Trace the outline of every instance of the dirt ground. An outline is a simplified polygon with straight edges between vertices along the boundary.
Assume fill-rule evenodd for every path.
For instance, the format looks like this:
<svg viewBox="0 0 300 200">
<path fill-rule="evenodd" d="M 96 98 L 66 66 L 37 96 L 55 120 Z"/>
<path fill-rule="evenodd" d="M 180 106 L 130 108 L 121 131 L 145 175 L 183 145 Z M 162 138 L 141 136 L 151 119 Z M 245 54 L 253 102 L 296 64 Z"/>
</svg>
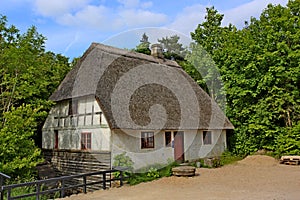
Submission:
<svg viewBox="0 0 300 200">
<path fill-rule="evenodd" d="M 245 199 L 277 200 L 281 199 L 290 200 L 300 200 L 300 166 L 283 165 L 271 157 L 259 155 L 254 156 L 250 156 L 234 164 L 215 169 L 207 169 L 203 168 L 197 169 L 195 177 L 173 177 L 162 178 L 158 180 L 133 186 L 124 186 L 120 188 L 115 188 L 103 191 L 96 191 L 92 193 L 75 195 L 66 198 L 63 200 L 79 200 L 83 199 L 98 200 L 160 200 L 169 199 L 174 200 L 193 199 L 209 199 L 213 200 L 236 199 Z"/>
</svg>

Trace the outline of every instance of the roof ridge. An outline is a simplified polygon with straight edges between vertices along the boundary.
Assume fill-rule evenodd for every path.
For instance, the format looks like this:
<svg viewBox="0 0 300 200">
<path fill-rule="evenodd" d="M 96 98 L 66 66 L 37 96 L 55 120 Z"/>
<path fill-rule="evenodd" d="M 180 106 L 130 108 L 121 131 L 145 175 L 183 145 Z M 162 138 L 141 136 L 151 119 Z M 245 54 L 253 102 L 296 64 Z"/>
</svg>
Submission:
<svg viewBox="0 0 300 200">
<path fill-rule="evenodd" d="M 100 43 L 93 42 L 91 46 L 93 48 L 97 48 L 107 53 L 118 55 L 130 58 L 134 58 L 141 59 L 147 61 L 154 62 L 152 63 L 162 64 L 174 67 L 181 68 L 183 68 L 175 61 L 174 61 L 166 59 L 156 58 L 150 55 L 145 54 L 128 50 L 126 49 L 122 49 L 115 47 L 110 46 Z"/>
</svg>

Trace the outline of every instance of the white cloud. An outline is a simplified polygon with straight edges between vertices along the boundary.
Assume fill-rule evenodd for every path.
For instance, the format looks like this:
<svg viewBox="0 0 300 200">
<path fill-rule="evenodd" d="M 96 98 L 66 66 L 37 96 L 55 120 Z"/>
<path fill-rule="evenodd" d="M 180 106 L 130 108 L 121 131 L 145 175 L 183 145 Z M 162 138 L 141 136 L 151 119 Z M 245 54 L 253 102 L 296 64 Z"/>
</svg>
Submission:
<svg viewBox="0 0 300 200">
<path fill-rule="evenodd" d="M 148 8 L 152 7 L 153 5 L 153 3 L 149 1 L 147 2 L 145 2 L 141 3 L 141 8 L 145 9 Z"/>
<path fill-rule="evenodd" d="M 123 7 L 128 9 L 135 8 L 139 8 L 139 7 L 144 9 L 152 7 L 153 3 L 154 2 L 149 1 L 145 2 L 141 2 L 140 0 L 118 0 L 119 3 L 122 4 Z"/>
<path fill-rule="evenodd" d="M 51 0 L 47 1 L 43 0 L 35 0 L 35 4 L 36 12 L 37 12 L 43 16 L 50 17 L 54 17 L 59 16 L 72 11 L 80 8 L 87 5 L 89 2 L 89 0 Z"/>
<path fill-rule="evenodd" d="M 227 10 L 220 10 L 216 8 L 220 14 L 224 14 L 223 25 L 228 25 L 230 22 L 239 28 L 243 27 L 245 21 L 249 21 L 251 16 L 258 17 L 262 11 L 262 10 L 266 8 L 268 4 L 272 3 L 273 4 L 277 4 L 286 5 L 288 0 L 253 0 L 253 1 L 234 8 Z M 197 4 L 190 6 L 186 7 L 178 14 L 173 22 L 165 27 L 176 30 L 188 35 L 196 29 L 198 25 L 202 23 L 205 19 L 206 11 L 206 7 L 211 7 L 211 5 L 206 5 Z"/>
<path fill-rule="evenodd" d="M 48 1 L 42 0 L 35 0 L 36 12 L 45 17 L 50 17 L 60 24 L 75 27 L 103 30 L 105 31 L 110 30 L 120 30 L 126 28 L 130 28 L 142 26 L 158 26 L 167 22 L 167 17 L 165 14 L 154 12 L 149 9 L 152 5 L 151 1 L 142 2 L 139 0 L 118 0 L 119 6 L 111 7 L 105 6 L 100 4 L 100 5 L 91 4 L 92 0 L 52 0 Z"/>
<path fill-rule="evenodd" d="M 67 13 L 59 17 L 57 20 L 60 24 L 71 26 L 75 26 L 79 27 L 81 26 L 95 28 L 106 28 L 108 24 L 107 21 L 109 21 L 109 16 L 110 10 L 107 8 L 103 6 L 92 6 L 88 5 L 81 10 L 75 13 L 76 14 Z"/>
<path fill-rule="evenodd" d="M 197 25 L 204 21 L 204 19 L 206 12 L 206 7 L 209 7 L 199 4 L 195 4 L 197 5 L 189 6 L 184 8 L 181 13 L 179 13 L 173 22 L 169 25 L 167 25 L 168 28 L 176 30 L 188 35 L 190 35 L 190 32 L 193 32 L 197 27 Z"/>
<path fill-rule="evenodd" d="M 261 13 L 267 6 L 269 4 L 277 4 L 286 5 L 286 4 L 288 0 L 255 0 L 237 7 L 229 10 L 224 11 L 224 16 L 223 25 L 227 25 L 231 23 L 240 28 L 244 26 L 244 21 L 249 21 L 251 16 L 258 18 Z"/>
<path fill-rule="evenodd" d="M 167 17 L 165 14 L 155 13 L 146 10 L 138 9 L 131 9 L 127 10 L 124 10 L 119 13 L 119 14 L 122 18 L 128 27 L 150 26 L 156 26 L 161 25 L 166 22 L 167 22 Z"/>
<path fill-rule="evenodd" d="M 125 8 L 135 8 L 139 6 L 140 5 L 140 1 L 138 0 L 118 0 L 118 2 L 122 4 Z"/>
</svg>

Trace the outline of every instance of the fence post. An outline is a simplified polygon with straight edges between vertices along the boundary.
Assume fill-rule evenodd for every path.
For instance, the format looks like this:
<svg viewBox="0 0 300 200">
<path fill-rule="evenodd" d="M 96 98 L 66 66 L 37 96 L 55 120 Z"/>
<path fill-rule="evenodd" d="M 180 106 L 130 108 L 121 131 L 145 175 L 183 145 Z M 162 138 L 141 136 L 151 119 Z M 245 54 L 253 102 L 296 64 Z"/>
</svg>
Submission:
<svg viewBox="0 0 300 200">
<path fill-rule="evenodd" d="M 61 187 L 60 195 L 62 199 L 65 195 L 65 190 L 64 192 L 65 185 L 64 181 L 65 183 L 64 178 L 61 183 L 62 184 Z"/>
<path fill-rule="evenodd" d="M 10 200 L 11 198 L 11 188 L 9 188 L 7 192 L 7 200 Z"/>
<path fill-rule="evenodd" d="M 124 171 L 120 170 L 120 186 L 123 186 L 123 172 Z"/>
<path fill-rule="evenodd" d="M 86 195 L 87 191 L 87 187 L 86 184 L 87 184 L 86 180 L 86 176 L 83 176 L 83 185 L 84 183 L 83 190 L 83 191 Z"/>
<path fill-rule="evenodd" d="M 5 177 L 6 179 L 10 179 L 11 177 L 5 174 L 0 172 L 0 196 L 1 200 L 3 200 L 4 196 L 3 191 L 4 193 L 3 189 L 3 185 Z"/>
<path fill-rule="evenodd" d="M 103 176 L 103 188 L 105 191 L 106 187 L 106 173 L 104 171 Z"/>
<path fill-rule="evenodd" d="M 2 189 L 3 183 L 3 176 L 0 175 L 0 199 L 3 200 L 3 187 Z"/>
<path fill-rule="evenodd" d="M 40 184 L 38 183 L 36 183 L 36 200 L 37 200 L 41 199 L 39 198 L 40 190 Z"/>
</svg>

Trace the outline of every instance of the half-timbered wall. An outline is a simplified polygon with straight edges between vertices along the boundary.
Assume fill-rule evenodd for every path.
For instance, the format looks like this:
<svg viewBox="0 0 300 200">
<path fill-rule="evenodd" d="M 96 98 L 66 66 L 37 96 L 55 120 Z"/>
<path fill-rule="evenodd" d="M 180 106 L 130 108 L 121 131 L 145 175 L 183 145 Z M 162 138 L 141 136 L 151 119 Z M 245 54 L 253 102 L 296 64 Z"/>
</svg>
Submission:
<svg viewBox="0 0 300 200">
<path fill-rule="evenodd" d="M 81 133 L 91 133 L 91 150 L 100 151 L 110 151 L 110 130 L 107 121 L 104 116 L 94 96 L 88 96 L 86 97 L 58 102 L 51 110 L 47 118 L 43 128 L 43 140 L 42 144 L 44 149 L 53 149 L 56 147 L 55 143 L 57 143 L 58 149 L 63 149 L 78 150 L 82 149 L 81 140 Z M 57 138 L 55 138 L 55 134 L 57 134 Z M 72 109 L 72 112 L 69 111 Z"/>
</svg>

